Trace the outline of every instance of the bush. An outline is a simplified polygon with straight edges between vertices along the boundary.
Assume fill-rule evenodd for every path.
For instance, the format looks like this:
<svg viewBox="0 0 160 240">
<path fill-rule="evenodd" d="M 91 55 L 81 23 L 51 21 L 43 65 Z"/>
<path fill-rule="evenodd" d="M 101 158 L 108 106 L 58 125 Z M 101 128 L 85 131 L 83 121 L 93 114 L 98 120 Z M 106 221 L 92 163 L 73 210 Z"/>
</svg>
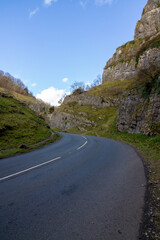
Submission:
<svg viewBox="0 0 160 240">
<path fill-rule="evenodd" d="M 73 93 L 74 95 L 79 94 L 80 94 L 84 93 L 84 89 L 80 87 L 80 88 L 77 89 L 73 91 Z"/>
<path fill-rule="evenodd" d="M 52 114 L 55 110 L 54 106 L 53 106 L 49 108 L 49 114 Z"/>
<path fill-rule="evenodd" d="M 137 74 L 136 81 L 135 79 L 137 87 L 142 90 L 142 94 L 146 99 L 152 93 L 156 93 L 160 94 L 160 68 L 155 68 L 157 67 L 153 65 L 146 69 L 140 69 Z"/>
</svg>

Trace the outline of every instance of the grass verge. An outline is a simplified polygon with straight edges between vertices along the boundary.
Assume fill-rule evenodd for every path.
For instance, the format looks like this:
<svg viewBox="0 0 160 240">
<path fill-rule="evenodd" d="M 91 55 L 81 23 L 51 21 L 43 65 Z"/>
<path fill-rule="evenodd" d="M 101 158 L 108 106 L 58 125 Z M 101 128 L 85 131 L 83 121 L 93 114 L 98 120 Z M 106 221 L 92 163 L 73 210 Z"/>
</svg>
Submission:
<svg viewBox="0 0 160 240">
<path fill-rule="evenodd" d="M 1 152 L 0 153 L 0 159 L 5 158 L 3 157 L 8 157 L 13 155 L 25 153 L 30 151 L 35 150 L 42 147 L 52 143 L 60 139 L 61 138 L 60 134 L 56 133 L 54 133 L 51 139 L 50 139 L 45 142 L 38 144 L 34 144 L 27 147 L 27 149 L 16 148 L 14 149 L 8 150 Z"/>
</svg>

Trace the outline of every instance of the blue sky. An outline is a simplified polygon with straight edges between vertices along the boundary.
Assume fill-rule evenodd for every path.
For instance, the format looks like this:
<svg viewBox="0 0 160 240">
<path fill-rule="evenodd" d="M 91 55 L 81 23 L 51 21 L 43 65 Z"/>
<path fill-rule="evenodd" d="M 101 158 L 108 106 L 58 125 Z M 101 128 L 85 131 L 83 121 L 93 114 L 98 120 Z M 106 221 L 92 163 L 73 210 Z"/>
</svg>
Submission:
<svg viewBox="0 0 160 240">
<path fill-rule="evenodd" d="M 134 38 L 134 31 L 136 23 L 141 17 L 142 10 L 148 0 L 53 0 L 0 0 L 0 7 L 1 11 L 0 18 L 0 27 L 1 31 L 0 46 L 0 69 L 11 74 L 16 77 L 20 78 L 35 95 L 40 97 L 49 102 L 56 105 L 57 101 L 65 92 L 69 92 L 71 84 L 76 81 L 91 82 L 95 79 L 98 74 L 102 74 L 103 70 L 107 61 L 113 54 L 117 47 Z"/>
</svg>

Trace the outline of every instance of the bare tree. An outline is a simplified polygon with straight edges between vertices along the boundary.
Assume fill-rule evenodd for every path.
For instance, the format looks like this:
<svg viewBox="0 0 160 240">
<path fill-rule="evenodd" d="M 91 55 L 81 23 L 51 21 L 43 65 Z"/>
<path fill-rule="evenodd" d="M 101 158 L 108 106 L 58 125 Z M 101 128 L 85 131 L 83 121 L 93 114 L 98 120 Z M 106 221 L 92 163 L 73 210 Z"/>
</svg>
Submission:
<svg viewBox="0 0 160 240">
<path fill-rule="evenodd" d="M 98 74 L 96 78 L 91 85 L 91 87 L 94 87 L 100 85 L 102 83 L 102 79 L 100 73 L 99 76 Z"/>
<path fill-rule="evenodd" d="M 17 79 L 12 76 L 8 73 L 4 73 L 3 71 L 0 71 L 0 87 L 10 91 L 12 91 L 25 95 L 29 96 L 33 96 L 33 95 L 24 84 L 20 79 Z"/>
<path fill-rule="evenodd" d="M 83 82 L 79 82 L 75 81 L 71 86 L 71 91 L 74 92 L 79 89 L 81 89 L 83 92 L 85 88 L 84 86 L 84 83 Z"/>
<path fill-rule="evenodd" d="M 61 105 L 63 101 L 63 98 L 62 98 L 58 100 L 58 104 L 60 104 Z"/>
</svg>

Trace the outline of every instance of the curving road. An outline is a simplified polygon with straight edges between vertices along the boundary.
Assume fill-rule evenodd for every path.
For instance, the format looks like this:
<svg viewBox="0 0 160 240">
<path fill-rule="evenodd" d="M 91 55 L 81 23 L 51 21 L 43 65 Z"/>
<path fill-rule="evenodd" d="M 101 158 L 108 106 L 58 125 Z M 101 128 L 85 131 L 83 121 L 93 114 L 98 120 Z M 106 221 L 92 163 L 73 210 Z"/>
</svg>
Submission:
<svg viewBox="0 0 160 240">
<path fill-rule="evenodd" d="M 0 239 L 5 240 L 110 240 L 134 240 L 138 239 L 139 229 L 143 211 L 144 198 L 146 181 L 142 161 L 132 147 L 126 144 L 102 138 L 69 134 L 62 134 L 63 138 L 59 141 L 55 143 L 35 151 L 21 155 L 5 159 L 0 161 Z"/>
</svg>

